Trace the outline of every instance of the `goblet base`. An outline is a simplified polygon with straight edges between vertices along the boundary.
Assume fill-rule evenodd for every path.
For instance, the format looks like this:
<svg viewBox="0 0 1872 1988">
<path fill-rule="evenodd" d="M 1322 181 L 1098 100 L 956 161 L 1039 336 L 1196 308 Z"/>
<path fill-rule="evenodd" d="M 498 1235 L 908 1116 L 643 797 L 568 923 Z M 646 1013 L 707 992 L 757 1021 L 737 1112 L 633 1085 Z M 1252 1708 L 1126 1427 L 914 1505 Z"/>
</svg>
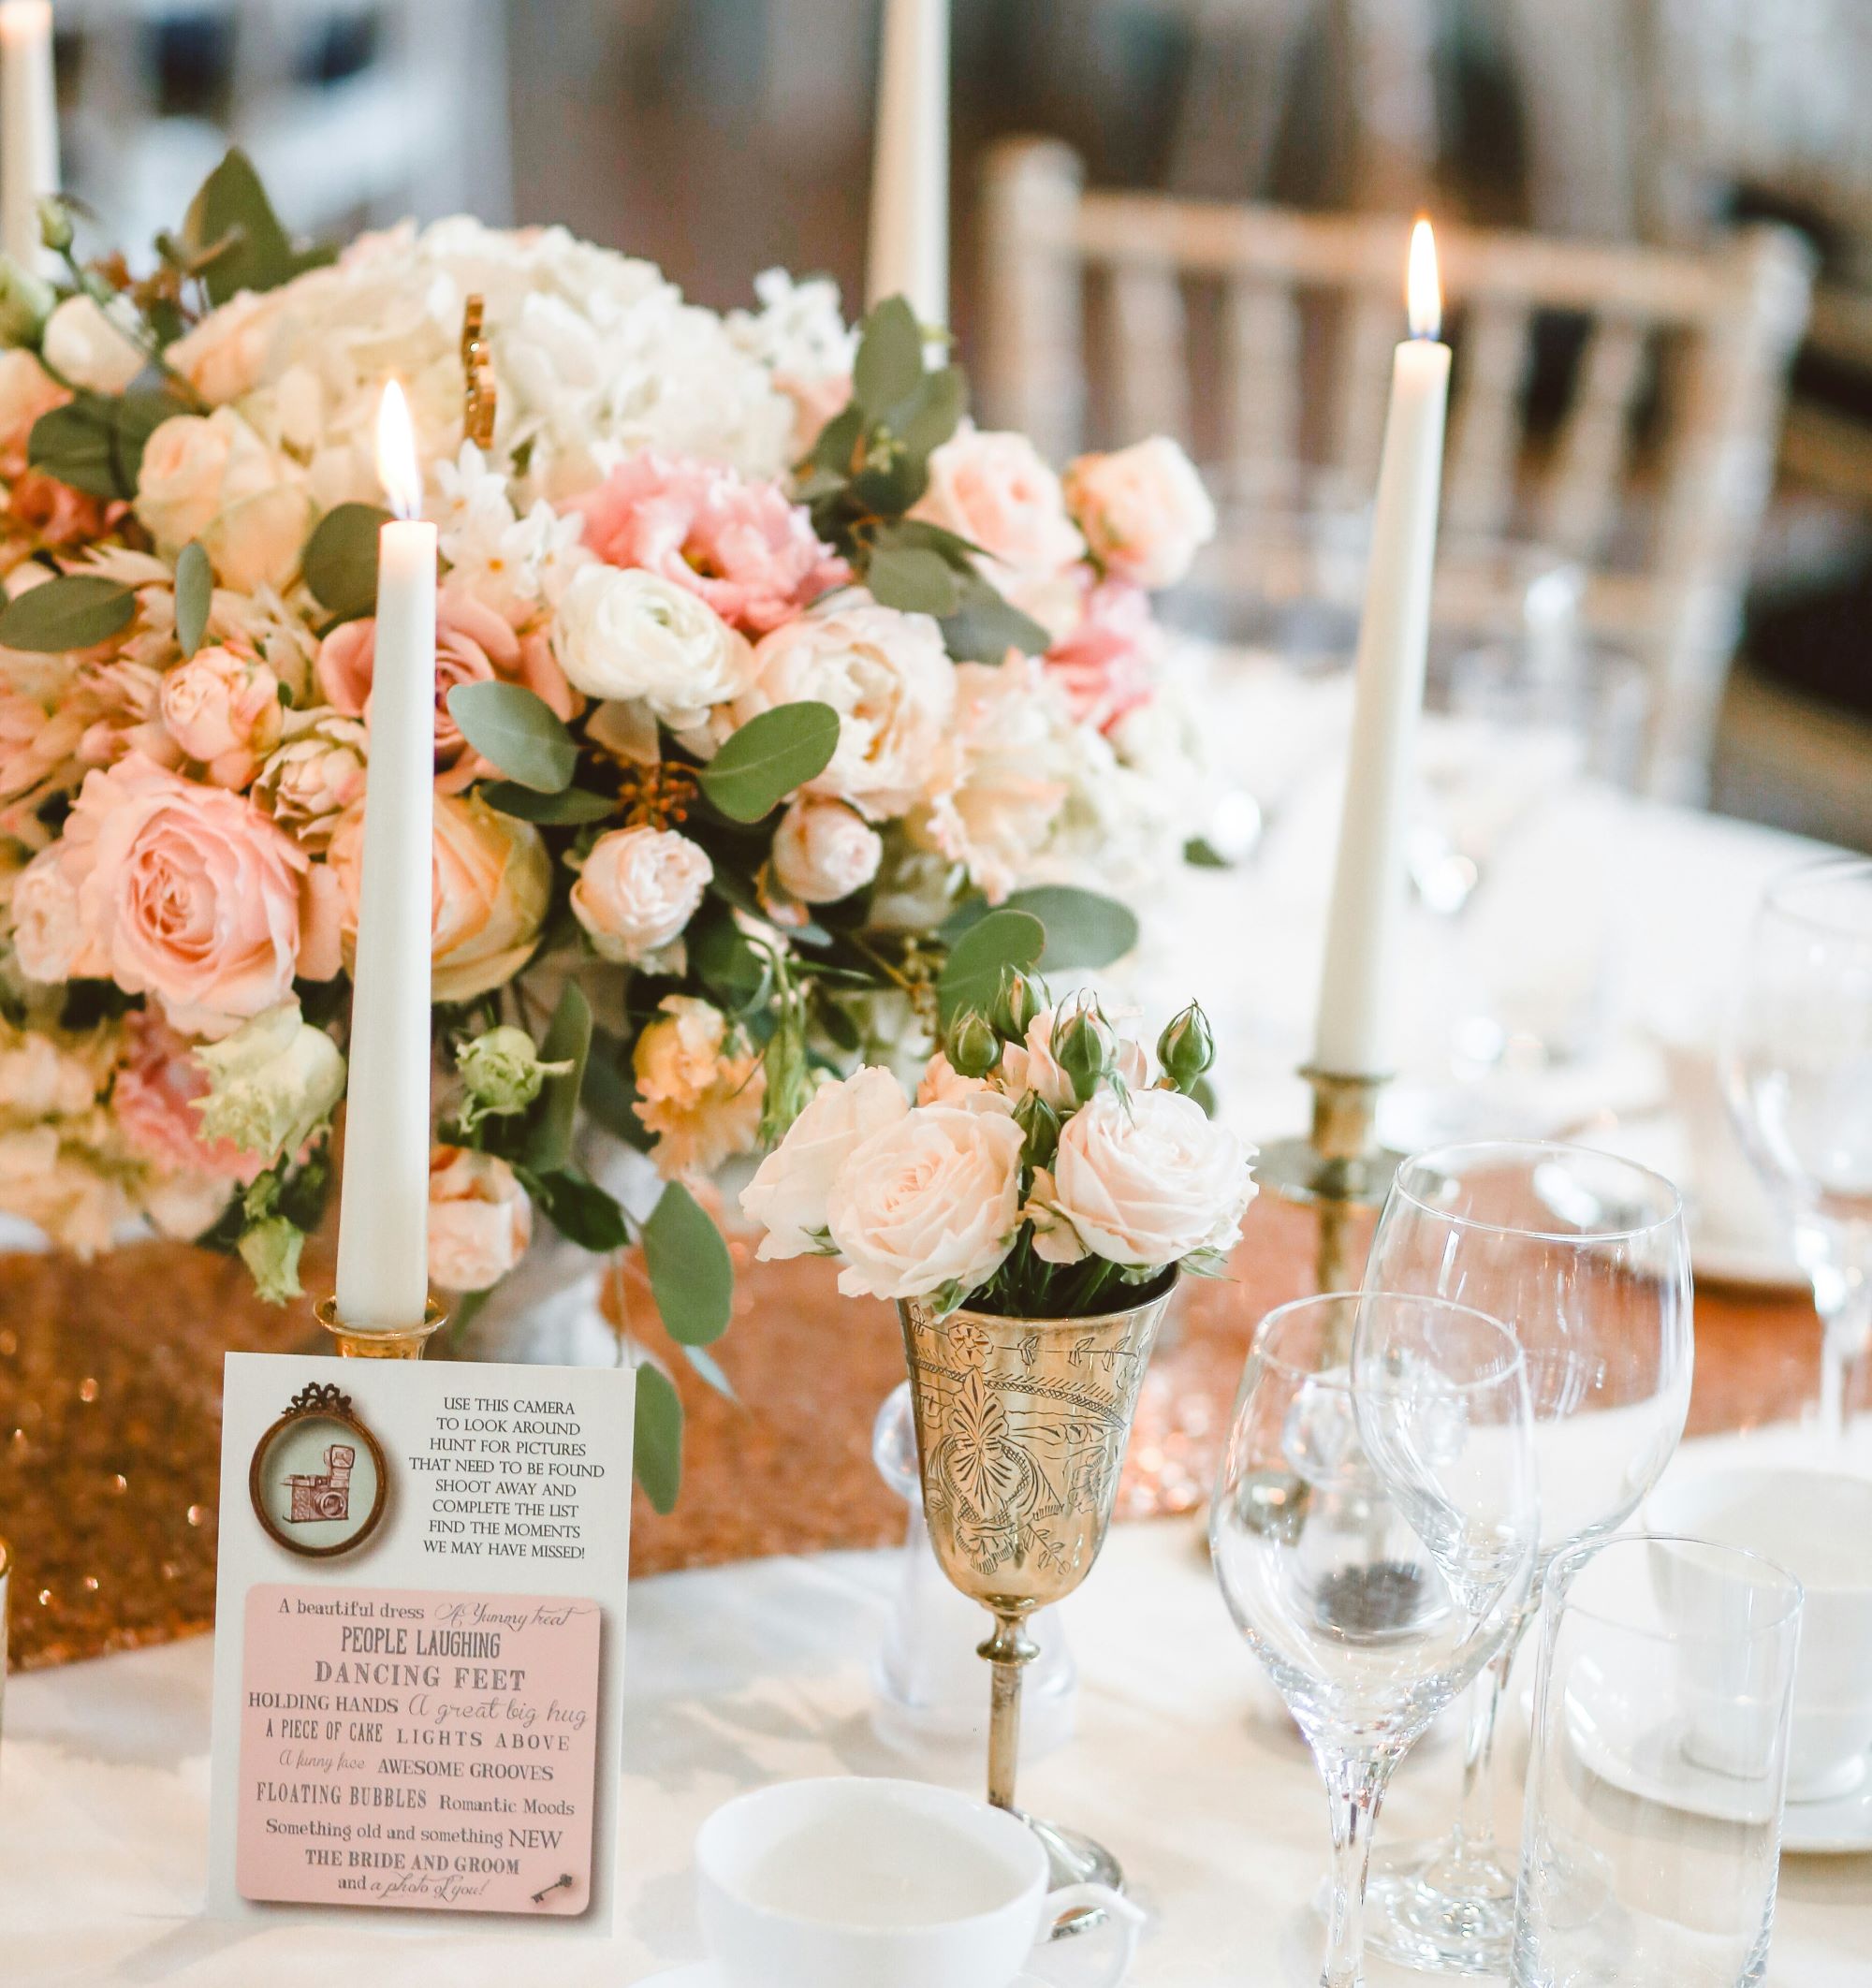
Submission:
<svg viewBox="0 0 1872 1988">
<path fill-rule="evenodd" d="M 1048 1858 L 1048 1892 L 1092 1882 L 1122 1894 L 1126 1886 L 1121 1865 L 1109 1850 L 1088 1835 L 1017 1810 L 1016 1812 L 1040 1842 Z M 1110 1914 L 1093 1906 L 1068 1912 L 1055 1922 L 1047 1938 L 1057 1941 L 1091 1931 L 1104 1924 Z"/>
<path fill-rule="evenodd" d="M 1447 1837 L 1434 1842 L 1409 1844 L 1374 1858 L 1366 1895 L 1366 1944 L 1368 1950 L 1396 1963 L 1420 1970 L 1474 1976 L 1504 1975 L 1509 1969 L 1514 1919 L 1515 1879 L 1493 1855 L 1463 1851 Z"/>
</svg>

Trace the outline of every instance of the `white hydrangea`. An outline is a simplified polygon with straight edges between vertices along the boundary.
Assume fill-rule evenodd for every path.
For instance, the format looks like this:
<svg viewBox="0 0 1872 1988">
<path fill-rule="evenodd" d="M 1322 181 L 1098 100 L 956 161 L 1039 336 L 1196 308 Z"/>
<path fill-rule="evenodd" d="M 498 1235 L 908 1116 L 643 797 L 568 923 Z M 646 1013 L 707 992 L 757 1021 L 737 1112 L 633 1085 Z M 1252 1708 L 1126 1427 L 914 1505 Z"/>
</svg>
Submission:
<svg viewBox="0 0 1872 1988">
<path fill-rule="evenodd" d="M 843 320 L 840 289 L 832 278 L 822 276 L 796 279 L 782 268 L 762 271 L 753 281 L 760 310 L 729 312 L 726 321 L 729 335 L 740 349 L 757 358 L 774 374 L 801 384 L 850 376 L 858 336 Z"/>
</svg>

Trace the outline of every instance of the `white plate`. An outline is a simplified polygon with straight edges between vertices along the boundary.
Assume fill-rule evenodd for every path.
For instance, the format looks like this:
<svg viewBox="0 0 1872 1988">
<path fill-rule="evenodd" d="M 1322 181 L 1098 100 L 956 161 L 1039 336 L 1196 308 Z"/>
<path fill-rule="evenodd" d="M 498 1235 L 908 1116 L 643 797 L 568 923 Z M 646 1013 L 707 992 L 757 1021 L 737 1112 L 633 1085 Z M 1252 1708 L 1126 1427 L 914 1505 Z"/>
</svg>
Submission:
<svg viewBox="0 0 1872 1988">
<path fill-rule="evenodd" d="M 1631 1755 L 1617 1749 L 1586 1720 L 1570 1721 L 1571 1735 L 1583 1761 L 1600 1777 L 1629 1793 L 1690 1813 L 1733 1820 L 1752 1820 L 1733 1778 L 1697 1766 L 1686 1757 L 1681 1745 L 1682 1720 L 1674 1720 L 1643 1735 Z M 1849 1854 L 1872 1851 L 1872 1771 L 1852 1792 L 1828 1800 L 1786 1803 L 1780 1841 L 1783 1854 Z"/>
</svg>

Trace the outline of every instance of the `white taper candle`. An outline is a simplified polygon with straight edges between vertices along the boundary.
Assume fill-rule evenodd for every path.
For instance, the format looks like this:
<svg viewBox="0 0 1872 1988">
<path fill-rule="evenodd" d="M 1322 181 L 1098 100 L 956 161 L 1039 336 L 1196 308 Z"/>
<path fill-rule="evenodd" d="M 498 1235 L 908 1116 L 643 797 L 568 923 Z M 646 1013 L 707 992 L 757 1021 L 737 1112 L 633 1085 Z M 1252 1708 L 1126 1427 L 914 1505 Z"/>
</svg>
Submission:
<svg viewBox="0 0 1872 1988">
<path fill-rule="evenodd" d="M 5 0 L 0 6 L 0 248 L 28 270 L 38 270 L 47 263 L 37 212 L 40 198 L 58 190 L 58 139 L 52 46 L 52 10 L 49 0 Z"/>
<path fill-rule="evenodd" d="M 379 431 L 380 474 L 400 517 L 381 529 L 373 680 L 367 713 L 369 748 L 358 924 L 355 954 L 346 1134 L 341 1201 L 336 1299 L 338 1321 L 353 1330 L 407 1329 L 422 1321 L 427 1300 L 427 1218 L 431 1121 L 431 975 L 437 528 L 419 519 L 421 483 L 407 407 L 394 382 L 386 389 Z"/>
<path fill-rule="evenodd" d="M 1451 353 L 1439 339 L 1441 310 L 1433 239 L 1426 222 L 1412 231 L 1409 284 L 1411 338 L 1397 346 L 1373 518 L 1368 571 L 1357 654 L 1353 715 L 1340 835 L 1329 916 L 1312 1063 L 1326 1072 L 1353 1075 L 1383 1075 L 1394 1062 L 1395 966 L 1406 886 L 1406 856 L 1416 734 L 1424 690 Z"/>
<path fill-rule="evenodd" d="M 922 324 L 946 328 L 949 316 L 948 227 L 949 120 L 949 0 L 885 0 L 867 265 L 867 298 L 871 307 L 892 295 L 906 295 Z"/>
</svg>

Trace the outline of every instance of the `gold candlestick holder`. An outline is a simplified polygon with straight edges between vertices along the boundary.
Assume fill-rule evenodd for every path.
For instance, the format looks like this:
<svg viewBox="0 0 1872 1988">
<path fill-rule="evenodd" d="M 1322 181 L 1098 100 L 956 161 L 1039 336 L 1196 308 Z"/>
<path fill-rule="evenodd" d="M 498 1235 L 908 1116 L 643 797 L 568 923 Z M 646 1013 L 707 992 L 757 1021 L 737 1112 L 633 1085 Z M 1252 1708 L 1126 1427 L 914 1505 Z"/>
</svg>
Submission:
<svg viewBox="0 0 1872 1988">
<path fill-rule="evenodd" d="M 1389 1076 L 1346 1074 L 1305 1065 L 1299 1073 L 1313 1090 L 1312 1123 L 1308 1136 L 1276 1141 L 1264 1147 L 1255 1166 L 1256 1178 L 1283 1199 L 1317 1209 L 1316 1287 L 1322 1294 L 1357 1289 L 1360 1281 L 1351 1259 L 1351 1228 L 1354 1211 L 1382 1206 L 1402 1156 L 1380 1145 L 1376 1131 L 1377 1100 Z"/>
<path fill-rule="evenodd" d="M 315 1314 L 321 1326 L 333 1337 L 339 1356 L 349 1358 L 392 1359 L 421 1359 L 431 1336 L 446 1323 L 447 1313 L 433 1296 L 427 1300 L 422 1323 L 408 1327 L 363 1328 L 348 1324 L 338 1317 L 335 1297 L 329 1297 L 316 1304 Z"/>
</svg>

